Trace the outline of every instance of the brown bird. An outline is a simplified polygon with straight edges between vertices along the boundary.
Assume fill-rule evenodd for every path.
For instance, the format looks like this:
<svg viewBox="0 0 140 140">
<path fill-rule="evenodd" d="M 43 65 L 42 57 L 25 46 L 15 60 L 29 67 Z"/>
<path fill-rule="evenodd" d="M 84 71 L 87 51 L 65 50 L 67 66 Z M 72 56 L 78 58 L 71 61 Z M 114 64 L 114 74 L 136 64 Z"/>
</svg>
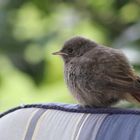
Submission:
<svg viewBox="0 0 140 140">
<path fill-rule="evenodd" d="M 140 77 L 136 75 L 132 67 L 123 53 L 119 50 L 103 46 L 104 45 L 99 45 L 93 41 L 82 37 L 75 37 L 67 41 L 66 41 L 63 47 L 60 51 L 53 53 L 55 55 L 61 55 L 64 61 L 64 74 L 66 83 L 70 91 L 74 97 L 78 100 L 81 105 L 95 107 L 105 107 L 110 106 L 116 103 L 121 100 L 126 100 L 130 102 L 140 103 Z"/>
</svg>

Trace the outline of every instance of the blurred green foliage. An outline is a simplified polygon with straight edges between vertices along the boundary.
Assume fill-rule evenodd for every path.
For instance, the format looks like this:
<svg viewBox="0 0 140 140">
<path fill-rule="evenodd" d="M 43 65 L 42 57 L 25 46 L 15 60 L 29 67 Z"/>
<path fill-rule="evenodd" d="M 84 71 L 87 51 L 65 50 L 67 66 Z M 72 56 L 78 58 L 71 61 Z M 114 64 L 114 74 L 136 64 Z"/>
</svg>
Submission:
<svg viewBox="0 0 140 140">
<path fill-rule="evenodd" d="M 0 74 L 0 109 L 1 111 L 16 105 L 29 103 L 48 102 L 67 102 L 71 103 L 74 102 L 67 90 L 63 80 L 63 63 L 61 59 L 51 55 L 52 52 L 60 49 L 65 40 L 73 36 L 78 35 L 84 36 L 92 39 L 99 43 L 122 49 L 138 71 L 140 68 L 140 54 L 139 56 L 140 48 L 140 0 L 114 0 L 110 1 L 106 0 L 89 0 L 85 1 L 75 0 L 24 0 L 1 0 L 0 3 Z M 132 105 L 126 105 L 130 107 Z"/>
</svg>

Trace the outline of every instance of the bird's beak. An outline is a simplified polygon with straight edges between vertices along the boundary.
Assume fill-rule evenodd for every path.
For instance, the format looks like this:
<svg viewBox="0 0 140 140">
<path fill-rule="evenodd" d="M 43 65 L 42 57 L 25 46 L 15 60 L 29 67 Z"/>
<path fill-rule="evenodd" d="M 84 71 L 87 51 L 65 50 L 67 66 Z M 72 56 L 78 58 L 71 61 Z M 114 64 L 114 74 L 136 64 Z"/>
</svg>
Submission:
<svg viewBox="0 0 140 140">
<path fill-rule="evenodd" d="M 69 54 L 59 51 L 57 52 L 51 53 L 54 55 L 67 55 Z"/>
</svg>

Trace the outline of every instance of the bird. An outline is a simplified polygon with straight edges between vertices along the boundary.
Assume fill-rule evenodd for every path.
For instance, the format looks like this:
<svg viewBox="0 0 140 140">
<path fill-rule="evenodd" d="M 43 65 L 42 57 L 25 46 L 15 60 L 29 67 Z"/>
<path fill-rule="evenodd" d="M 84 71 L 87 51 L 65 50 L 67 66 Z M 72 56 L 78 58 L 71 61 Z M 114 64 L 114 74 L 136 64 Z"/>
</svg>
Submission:
<svg viewBox="0 0 140 140">
<path fill-rule="evenodd" d="M 63 46 L 61 50 L 53 53 L 53 55 L 60 55 L 64 62 L 64 78 L 68 88 L 73 97 L 78 101 L 80 105 L 84 106 L 93 107 L 109 107 L 117 104 L 120 100 L 125 100 L 132 103 L 136 103 L 136 104 L 140 103 L 140 77 L 136 73 L 134 69 L 125 55 L 121 50 L 109 47 L 99 44 L 92 40 L 84 37 L 79 36 L 75 36 L 66 41 Z"/>
</svg>

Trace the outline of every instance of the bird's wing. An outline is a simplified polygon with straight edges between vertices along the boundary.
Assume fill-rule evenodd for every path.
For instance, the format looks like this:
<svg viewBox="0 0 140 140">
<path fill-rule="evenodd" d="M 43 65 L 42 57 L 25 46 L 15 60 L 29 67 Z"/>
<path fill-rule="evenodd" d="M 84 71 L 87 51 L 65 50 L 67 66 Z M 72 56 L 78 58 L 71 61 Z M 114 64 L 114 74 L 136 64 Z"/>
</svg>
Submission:
<svg viewBox="0 0 140 140">
<path fill-rule="evenodd" d="M 125 94 L 124 94 L 124 98 L 129 101 L 129 97 L 131 96 L 137 100 L 139 103 L 140 101 L 140 77 L 136 76 L 131 72 L 129 71 L 130 73 L 129 74 L 127 73 L 116 72 L 115 75 L 112 75 L 110 72 L 110 76 L 109 74 L 110 79 L 107 83 L 108 90 L 109 89 L 113 89 L 119 91 L 120 93 L 128 93 L 127 95 Z M 130 96 L 128 96 L 129 93 Z"/>
<path fill-rule="evenodd" d="M 78 77 L 82 77 L 82 81 L 77 83 L 80 86 L 78 87 L 82 87 L 84 84 L 87 89 L 90 89 L 90 91 L 95 90 L 98 92 L 104 90 L 104 92 L 109 92 L 116 91 L 121 94 L 122 93 L 128 93 L 140 102 L 140 78 L 135 74 L 133 69 L 131 65 L 129 63 L 127 59 L 124 55 L 124 54 L 119 51 L 112 49 L 109 50 L 105 48 L 106 50 L 100 49 L 102 50 L 98 52 L 100 53 L 91 52 L 91 54 L 89 54 L 84 58 L 83 56 L 80 62 L 80 67 L 78 70 L 78 75 L 81 75 Z M 86 73 L 83 72 L 83 69 L 86 69 Z M 88 91 L 89 90 L 85 91 L 88 92 Z"/>
<path fill-rule="evenodd" d="M 117 54 L 110 58 L 110 62 L 109 60 L 105 65 L 104 72 L 105 70 L 106 79 L 108 75 L 108 78 L 110 82 L 111 83 L 115 85 L 117 85 L 123 88 L 128 88 L 132 86 L 133 88 L 134 84 L 133 86 L 134 83 L 138 78 L 135 73 L 132 67 L 129 63 L 127 59 L 124 55 L 120 54 Z"/>
<path fill-rule="evenodd" d="M 113 88 L 121 92 L 128 93 L 130 93 L 134 98 L 140 102 L 140 77 L 138 77 L 135 73 L 133 69 L 129 63 L 127 59 L 123 54 L 119 53 L 120 54 L 116 53 L 118 54 L 113 56 L 115 57 L 111 57 L 112 60 L 108 61 L 105 66 L 107 68 L 104 68 L 105 76 L 106 83 L 108 88 Z"/>
<path fill-rule="evenodd" d="M 95 87 L 99 85 L 100 86 L 104 86 L 115 89 L 116 88 L 118 88 L 120 90 L 124 90 L 129 88 L 132 89 L 134 81 L 135 82 L 137 78 L 137 77 L 134 72 L 133 68 L 132 68 L 124 54 L 119 51 L 115 50 L 116 49 L 101 48 L 96 54 L 93 52 L 92 52 L 85 57 L 83 57 L 80 59 L 79 66 L 79 74 L 83 79 L 84 77 L 83 69 L 84 70 L 85 68 L 86 72 L 86 78 L 91 79 L 92 79 L 93 82 L 91 84 L 91 86 L 93 86 L 92 84 L 97 84 Z M 91 54 L 94 53 L 94 55 Z"/>
</svg>

